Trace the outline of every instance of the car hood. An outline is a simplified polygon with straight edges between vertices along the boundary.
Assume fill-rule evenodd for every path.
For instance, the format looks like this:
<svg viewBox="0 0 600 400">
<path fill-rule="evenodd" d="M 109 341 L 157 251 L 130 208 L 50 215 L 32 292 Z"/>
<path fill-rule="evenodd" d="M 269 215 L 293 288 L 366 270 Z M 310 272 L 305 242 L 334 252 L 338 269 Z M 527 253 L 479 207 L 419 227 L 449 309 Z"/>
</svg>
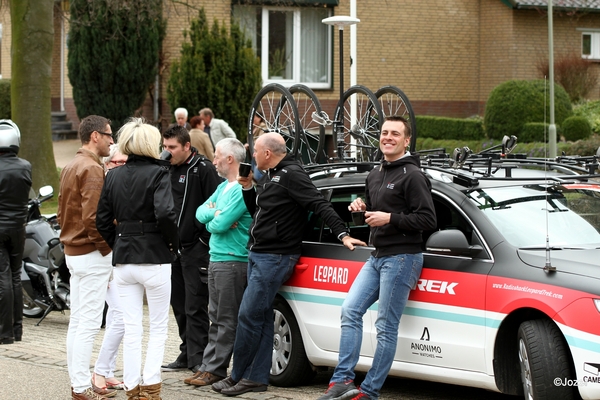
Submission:
<svg viewBox="0 0 600 400">
<path fill-rule="evenodd" d="M 600 278 L 600 249 L 574 249 L 570 248 L 566 249 L 555 248 L 550 250 L 550 264 L 559 271 L 569 273 L 596 278 Z M 525 263 L 534 267 L 544 268 L 546 264 L 546 249 L 540 248 L 538 249 L 518 249 L 517 252 L 520 259 Z"/>
</svg>

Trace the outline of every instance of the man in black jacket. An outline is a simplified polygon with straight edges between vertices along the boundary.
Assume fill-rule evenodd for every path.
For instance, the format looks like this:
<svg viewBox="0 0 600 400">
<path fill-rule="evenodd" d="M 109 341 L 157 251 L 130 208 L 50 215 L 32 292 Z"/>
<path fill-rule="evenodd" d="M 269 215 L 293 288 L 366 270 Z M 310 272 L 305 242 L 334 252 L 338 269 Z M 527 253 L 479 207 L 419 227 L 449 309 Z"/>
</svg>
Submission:
<svg viewBox="0 0 600 400">
<path fill-rule="evenodd" d="M 22 258 L 25 239 L 25 226 L 27 218 L 27 204 L 32 181 L 30 162 L 17 157 L 20 145 L 20 132 L 16 124 L 9 120 L 0 120 L 0 344 L 9 344 L 22 339 L 23 297 L 21 279 Z"/>
<path fill-rule="evenodd" d="M 206 201 L 222 181 L 212 163 L 197 152 L 191 145 L 189 133 L 185 127 L 175 126 L 163 133 L 163 147 L 172 154 L 170 171 L 174 204 L 178 219 L 180 246 L 180 258 L 172 264 L 172 282 L 171 302 L 182 342 L 180 346 L 180 354 L 174 362 L 162 366 L 162 371 L 174 371 L 188 368 L 196 373 L 202 363 L 204 350 L 208 341 L 209 320 L 208 313 L 208 269 L 209 259 L 208 246 L 210 234 L 206 229 L 195 217 L 196 209 Z"/>
<path fill-rule="evenodd" d="M 411 139 L 410 126 L 403 117 L 387 117 L 380 136 L 380 148 L 384 158 L 380 166 L 369 173 L 366 182 L 365 201 L 358 197 L 349 206 L 350 211 L 365 211 L 366 222 L 371 228 L 371 239 L 375 248 L 353 283 L 342 305 L 339 361 L 326 392 L 319 400 L 337 400 L 341 399 L 364 400 L 376 399 L 392 364 L 396 350 L 399 322 L 411 289 L 415 287 L 423 266 L 422 243 L 421 231 L 435 229 L 436 219 L 431 192 L 431 184 L 421 170 L 419 157 L 406 151 Z M 372 365 L 359 389 L 354 385 L 354 369 L 359 359 L 363 328 L 363 316 L 369 307 L 378 300 L 378 315 L 375 324 L 377 331 L 377 345 Z"/>
<path fill-rule="evenodd" d="M 252 184 L 252 172 L 248 178 L 238 177 L 238 181 L 243 187 L 244 201 L 253 219 L 250 229 L 247 286 L 240 305 L 234 350 L 233 368 L 230 376 L 212 385 L 213 390 L 230 396 L 251 392 L 267 391 L 271 364 L 274 329 L 273 302 L 280 287 L 291 275 L 301 253 L 302 233 L 308 219 L 308 212 L 313 212 L 321 217 L 343 244 L 352 251 L 355 245 L 366 245 L 361 241 L 350 237 L 344 223 L 327 200 L 322 196 L 300 164 L 291 156 L 286 154 L 286 146 L 283 137 L 277 133 L 265 133 L 256 140 L 254 155 L 258 169 L 267 171 L 254 188 Z"/>
</svg>

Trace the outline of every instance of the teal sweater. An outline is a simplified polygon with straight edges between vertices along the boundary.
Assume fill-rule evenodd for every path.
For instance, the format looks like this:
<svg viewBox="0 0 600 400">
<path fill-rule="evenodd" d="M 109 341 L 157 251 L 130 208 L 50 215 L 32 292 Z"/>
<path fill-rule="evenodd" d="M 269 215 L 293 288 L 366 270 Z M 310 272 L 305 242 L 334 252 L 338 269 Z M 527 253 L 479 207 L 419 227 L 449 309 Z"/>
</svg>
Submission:
<svg viewBox="0 0 600 400">
<path fill-rule="evenodd" d="M 223 192 L 229 183 L 225 181 L 220 184 L 212 195 L 196 210 L 196 218 L 203 223 L 211 234 L 209 245 L 210 261 L 215 262 L 237 261 L 242 262 L 248 262 L 248 252 L 247 248 L 249 229 L 252 219 L 245 205 L 242 195 L 242 186 L 236 182 L 227 192 Z M 237 222 L 237 228 L 230 227 Z M 212 208 L 208 206 L 212 203 L 216 205 Z M 215 216 L 216 210 L 220 210 L 219 214 Z"/>
</svg>

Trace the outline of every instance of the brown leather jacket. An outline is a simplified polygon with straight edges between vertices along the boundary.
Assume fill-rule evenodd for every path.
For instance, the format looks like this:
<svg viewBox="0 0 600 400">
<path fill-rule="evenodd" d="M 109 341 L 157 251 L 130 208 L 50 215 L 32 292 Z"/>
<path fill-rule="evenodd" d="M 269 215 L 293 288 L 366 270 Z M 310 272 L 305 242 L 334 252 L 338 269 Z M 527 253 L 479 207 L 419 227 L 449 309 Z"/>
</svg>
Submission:
<svg viewBox="0 0 600 400">
<path fill-rule="evenodd" d="M 83 148 L 79 148 L 75 158 L 61 171 L 57 218 L 61 228 L 60 239 L 64 246 L 66 255 L 85 255 L 97 249 L 104 256 L 110 253 L 111 249 L 101 236 L 96 227 L 96 215 L 97 207 L 105 177 L 104 170 L 100 157 L 94 153 Z"/>
</svg>

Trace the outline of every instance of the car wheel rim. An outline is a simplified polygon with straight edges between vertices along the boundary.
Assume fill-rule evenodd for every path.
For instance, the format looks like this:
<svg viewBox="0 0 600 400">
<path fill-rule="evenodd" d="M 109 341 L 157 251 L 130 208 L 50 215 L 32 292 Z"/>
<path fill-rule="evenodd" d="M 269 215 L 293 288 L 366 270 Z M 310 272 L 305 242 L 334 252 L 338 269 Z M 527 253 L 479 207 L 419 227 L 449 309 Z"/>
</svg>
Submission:
<svg viewBox="0 0 600 400">
<path fill-rule="evenodd" d="M 292 338 L 289 325 L 286 319 L 280 311 L 276 310 L 274 312 L 274 330 L 273 349 L 271 375 L 278 375 L 284 372 L 288 366 L 290 361 L 291 353 Z"/>
<path fill-rule="evenodd" d="M 525 342 L 521 338 L 519 341 L 519 360 L 521 368 L 521 373 L 522 381 L 525 393 L 525 398 L 532 400 L 533 398 L 533 394 L 530 363 Z"/>
</svg>

